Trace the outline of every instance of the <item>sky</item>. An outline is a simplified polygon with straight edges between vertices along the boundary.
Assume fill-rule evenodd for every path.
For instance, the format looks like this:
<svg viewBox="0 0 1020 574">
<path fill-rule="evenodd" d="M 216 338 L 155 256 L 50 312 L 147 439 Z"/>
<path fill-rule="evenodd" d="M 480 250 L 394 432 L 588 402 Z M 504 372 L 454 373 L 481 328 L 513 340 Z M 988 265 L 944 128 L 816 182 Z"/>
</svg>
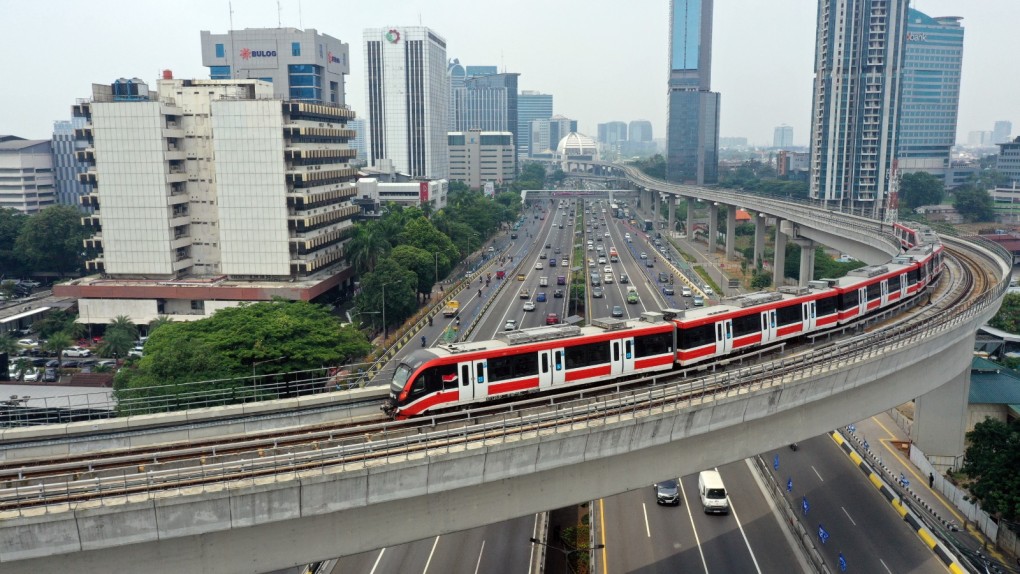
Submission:
<svg viewBox="0 0 1020 574">
<path fill-rule="evenodd" d="M 35 139 L 49 139 L 54 120 L 69 119 L 74 100 L 91 96 L 91 83 L 110 83 L 119 77 L 139 77 L 154 87 L 162 69 L 171 69 L 177 78 L 209 78 L 201 62 L 199 31 L 222 33 L 230 29 L 276 27 L 314 28 L 350 45 L 351 72 L 346 83 L 347 103 L 363 118 L 365 94 L 362 37 L 364 28 L 422 24 L 446 38 L 448 58 L 459 58 L 464 65 L 497 65 L 501 70 L 520 73 L 519 89 L 554 94 L 554 112 L 578 120 L 580 132 L 595 136 L 598 122 L 650 119 L 656 138 L 665 136 L 669 1 L 665 0 L 515 0 L 511 2 L 468 0 L 382 0 L 366 3 L 331 0 L 234 0 L 232 26 L 230 4 L 225 0 L 89 0 L 0 0 L 0 133 Z M 752 144 L 771 145 L 774 126 L 786 123 L 794 128 L 794 144 L 806 145 L 809 131 L 817 0 L 714 0 L 712 89 L 721 93 L 721 137 L 747 137 Z M 970 130 L 991 130 L 995 120 L 1014 121 L 1014 136 L 1020 133 L 1020 0 L 914 0 L 912 6 L 932 16 L 963 16 L 965 38 L 958 141 L 965 142 Z"/>
</svg>

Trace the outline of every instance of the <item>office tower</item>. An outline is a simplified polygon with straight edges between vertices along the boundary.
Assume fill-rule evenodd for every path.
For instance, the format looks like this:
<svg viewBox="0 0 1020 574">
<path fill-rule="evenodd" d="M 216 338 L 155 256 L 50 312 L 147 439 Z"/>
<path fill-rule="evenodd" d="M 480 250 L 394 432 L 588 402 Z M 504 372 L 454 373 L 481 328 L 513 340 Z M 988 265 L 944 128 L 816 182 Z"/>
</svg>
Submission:
<svg viewBox="0 0 1020 574">
<path fill-rule="evenodd" d="M 990 146 L 993 138 L 993 133 L 990 131 L 977 130 L 968 132 L 967 145 L 975 147 L 981 147 Z"/>
<path fill-rule="evenodd" d="M 895 181 L 894 162 L 896 155 L 900 86 L 906 30 L 907 0 L 820 0 L 817 20 L 815 70 L 811 135 L 811 161 L 810 196 L 844 208 L 862 210 L 877 218 L 882 218 Z"/>
<path fill-rule="evenodd" d="M 628 139 L 628 127 L 626 123 L 621 121 L 611 121 L 613 122 L 602 123 L 597 125 L 597 133 L 599 143 L 607 144 L 611 146 L 614 146 Z"/>
<path fill-rule="evenodd" d="M 1012 142 L 999 143 L 1000 152 L 996 159 L 996 170 L 1001 174 L 1009 179 L 1009 185 L 1015 186 L 1020 184 L 1020 136 Z"/>
<path fill-rule="evenodd" d="M 53 173 L 56 192 L 56 200 L 58 204 L 74 206 L 80 209 L 83 208 L 80 198 L 90 192 L 90 188 L 79 181 L 78 174 L 86 171 L 87 166 L 77 158 L 76 152 L 84 150 L 84 144 L 75 137 L 75 129 L 79 129 L 85 126 L 84 118 L 74 118 L 69 121 L 54 121 L 52 146 L 53 160 Z"/>
<path fill-rule="evenodd" d="M 714 183 L 718 180 L 718 153 L 720 94 L 711 91 L 711 48 L 713 0 L 672 0 L 670 19 L 670 69 L 668 85 L 667 178 L 671 182 Z"/>
<path fill-rule="evenodd" d="M 487 182 L 500 184 L 513 178 L 515 173 L 516 154 L 513 143 L 513 134 L 508 131 L 485 131 L 472 129 L 465 131 L 448 133 L 448 139 L 450 154 L 450 180 L 462 181 L 473 189 L 477 189 Z"/>
<path fill-rule="evenodd" d="M 52 149 L 50 140 L 28 140 L 17 136 L 0 134 L 0 174 L 4 174 L 0 181 L 0 208 L 7 208 L 16 210 L 26 214 L 33 214 L 45 208 L 55 204 Z"/>
<path fill-rule="evenodd" d="M 301 30 L 292 28 L 256 28 L 230 31 L 225 34 L 213 34 L 207 31 L 201 31 L 202 63 L 210 69 L 210 79 L 260 79 L 271 83 L 276 98 L 345 105 L 344 76 L 349 73 L 349 47 L 336 38 L 319 33 L 314 29 Z"/>
<path fill-rule="evenodd" d="M 518 126 L 517 133 L 519 137 L 515 144 L 519 158 L 524 158 L 534 153 L 531 144 L 532 122 L 536 120 L 547 120 L 553 116 L 553 96 L 549 94 L 543 94 L 537 91 L 525 90 L 518 95 Z M 548 148 L 543 148 L 536 151 L 541 151 Z"/>
<path fill-rule="evenodd" d="M 532 155 L 550 151 L 555 151 L 561 139 L 570 133 L 577 131 L 577 121 L 569 119 L 561 115 L 556 115 L 548 119 L 533 121 L 530 130 Z"/>
<path fill-rule="evenodd" d="M 479 130 L 487 132 L 511 132 L 516 143 L 519 139 L 518 130 L 518 92 L 517 85 L 519 73 L 504 73 L 477 76 L 468 75 L 453 98 L 456 102 L 456 111 L 455 131 L 462 132 L 470 130 Z"/>
<path fill-rule="evenodd" d="M 364 35 L 367 78 L 368 161 L 373 167 L 386 158 L 397 171 L 416 177 L 442 179 L 448 176 L 448 142 L 450 84 L 447 74 L 446 41 L 427 27 L 409 26 L 366 29 Z"/>
<path fill-rule="evenodd" d="M 1009 121 L 1000 120 L 995 122 L 992 133 L 992 143 L 999 144 L 1004 143 L 1008 143 L 1010 140 L 1012 125 Z"/>
<path fill-rule="evenodd" d="M 365 119 L 361 118 L 357 118 L 348 122 L 348 127 L 353 130 L 355 134 L 350 143 L 350 147 L 354 149 L 356 154 L 355 157 L 359 164 L 363 164 L 366 162 L 367 152 L 367 131 L 366 133 L 367 125 Z"/>
<path fill-rule="evenodd" d="M 465 69 L 467 77 L 472 77 L 490 75 L 497 74 L 498 72 L 497 66 L 469 66 Z"/>
<path fill-rule="evenodd" d="M 787 149 L 793 147 L 793 127 L 784 124 L 780 126 L 778 126 L 774 129 L 773 148 Z"/>
<path fill-rule="evenodd" d="M 629 127 L 629 135 L 627 139 L 632 142 L 653 142 L 653 134 L 651 121 L 645 120 L 635 120 L 630 122 Z"/>
<path fill-rule="evenodd" d="M 897 170 L 900 174 L 924 171 L 945 180 L 951 165 L 951 148 L 955 146 L 960 88 L 964 30 L 958 17 L 931 17 L 913 9 L 908 9 L 900 104 L 897 160 Z"/>
<path fill-rule="evenodd" d="M 459 106 L 458 100 L 464 96 L 462 91 L 467 74 L 465 66 L 461 65 L 458 58 L 450 59 L 447 66 L 447 76 L 449 84 L 448 117 L 449 131 L 457 131 L 457 110 Z"/>
</svg>

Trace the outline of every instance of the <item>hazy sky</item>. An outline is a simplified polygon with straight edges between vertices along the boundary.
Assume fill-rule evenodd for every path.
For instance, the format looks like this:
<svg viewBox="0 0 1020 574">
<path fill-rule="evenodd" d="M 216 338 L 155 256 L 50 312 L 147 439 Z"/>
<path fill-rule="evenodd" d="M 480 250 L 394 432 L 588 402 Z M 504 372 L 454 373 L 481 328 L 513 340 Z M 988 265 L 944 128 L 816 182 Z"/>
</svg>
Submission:
<svg viewBox="0 0 1020 574">
<path fill-rule="evenodd" d="M 496 65 L 507 71 L 520 73 L 519 88 L 554 94 L 554 112 L 579 120 L 579 130 L 594 136 L 597 123 L 615 120 L 651 119 L 656 137 L 665 136 L 669 2 L 665 0 L 515 0 L 511 2 L 455 0 L 351 2 L 326 0 L 234 0 L 233 27 L 310 27 L 350 44 L 352 68 L 347 83 L 347 102 L 364 117 L 363 28 L 421 24 L 431 27 L 447 40 L 448 56 L 468 65 Z M 92 83 L 109 83 L 120 77 L 138 77 L 153 85 L 161 69 L 171 69 L 177 78 L 208 78 L 208 70 L 201 65 L 199 30 L 225 33 L 231 26 L 227 0 L 128 1 L 124 0 L 0 0 L 0 132 L 30 138 L 50 138 L 53 120 L 68 119 L 74 99 L 90 97 Z M 773 127 L 783 123 L 793 126 L 795 143 L 806 144 L 809 127 L 817 0 L 715 0 L 712 89 L 722 93 L 721 136 L 747 136 L 752 143 L 771 144 Z M 915 0 L 912 6 L 933 16 L 962 16 L 966 31 L 959 131 L 962 142 L 971 130 L 991 130 L 994 120 L 1013 120 L 1015 136 L 1020 130 L 1020 0 Z"/>
</svg>

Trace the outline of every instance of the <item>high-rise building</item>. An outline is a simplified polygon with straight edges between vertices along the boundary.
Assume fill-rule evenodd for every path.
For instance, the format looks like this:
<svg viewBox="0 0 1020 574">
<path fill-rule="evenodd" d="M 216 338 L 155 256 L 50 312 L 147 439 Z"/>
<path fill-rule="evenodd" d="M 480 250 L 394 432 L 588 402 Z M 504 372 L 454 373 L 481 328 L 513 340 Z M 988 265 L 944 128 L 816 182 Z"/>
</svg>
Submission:
<svg viewBox="0 0 1020 574">
<path fill-rule="evenodd" d="M 968 132 L 967 145 L 975 147 L 986 147 L 992 145 L 993 133 L 990 131 L 976 130 Z"/>
<path fill-rule="evenodd" d="M 75 130 L 85 127 L 85 120 L 81 118 L 73 118 L 68 120 L 54 122 L 52 146 L 55 190 L 57 203 L 76 207 L 83 208 L 80 198 L 90 192 L 90 187 L 79 181 L 78 174 L 87 171 L 87 165 L 77 158 L 77 152 L 85 149 L 84 143 L 75 137 Z"/>
<path fill-rule="evenodd" d="M 367 78 L 368 162 L 374 166 L 384 159 L 389 159 L 396 170 L 416 177 L 443 179 L 448 175 L 448 143 L 450 84 L 445 40 L 429 28 L 420 26 L 365 29 L 364 35 Z"/>
<path fill-rule="evenodd" d="M 450 152 L 450 180 L 462 181 L 473 189 L 477 189 L 487 182 L 499 184 L 514 178 L 516 157 L 512 133 L 508 131 L 485 131 L 473 129 L 461 132 L 450 132 L 448 136 Z"/>
<path fill-rule="evenodd" d="M 561 139 L 565 137 L 570 133 L 577 131 L 577 122 L 561 115 L 555 115 L 548 119 L 542 120 L 533 120 L 531 127 L 531 144 L 532 154 L 550 151 L 555 151 Z"/>
<path fill-rule="evenodd" d="M 457 119 L 458 99 L 464 95 L 462 91 L 467 74 L 465 66 L 460 64 L 459 59 L 455 58 L 448 61 L 447 70 L 447 76 L 449 84 L 448 119 L 449 126 L 448 131 L 457 131 Z"/>
<path fill-rule="evenodd" d="M 886 216 L 884 209 L 894 187 L 900 86 L 906 30 L 907 0 L 820 0 L 817 20 L 815 70 L 811 135 L 811 159 L 810 196 L 843 207 L 868 211 L 877 218 Z"/>
<path fill-rule="evenodd" d="M 958 17 L 931 17 L 911 8 L 907 12 L 906 40 L 903 63 L 898 135 L 897 168 L 898 173 L 927 172 L 945 180 L 951 166 L 951 150 L 956 141 L 962 61 L 964 29 Z"/>
<path fill-rule="evenodd" d="M 715 183 L 718 178 L 718 163 L 720 94 L 711 91 L 711 64 L 713 0 L 671 0 L 670 29 L 670 69 L 668 86 L 667 179 L 674 182 Z M 631 138 L 635 139 L 632 128 Z"/>
<path fill-rule="evenodd" d="M 80 314 L 94 323 L 106 323 L 118 314 L 129 314 L 137 323 L 146 323 L 160 316 L 206 316 L 218 308 L 247 300 L 267 300 L 274 296 L 309 300 L 350 278 L 342 246 L 360 209 L 353 205 L 355 171 L 348 163 L 355 153 L 347 145 L 355 134 L 345 126 L 354 113 L 342 106 L 279 99 L 269 83 L 258 80 L 179 80 L 163 77 L 155 94 L 142 85 L 124 97 L 123 85 L 93 85 L 92 99 L 73 106 L 74 115 L 88 122 L 78 132 L 88 145 L 79 155 L 92 165 L 80 178 L 94 187 L 82 201 L 97 211 L 82 221 L 95 232 L 85 245 L 92 253 L 86 268 L 114 279 L 132 279 L 123 283 L 82 281 L 63 287 L 63 294 L 79 297 Z"/>
<path fill-rule="evenodd" d="M 628 140 L 632 142 L 653 142 L 653 134 L 651 121 L 645 120 L 634 120 L 629 123 L 629 133 Z"/>
<path fill-rule="evenodd" d="M 487 132 L 510 132 L 513 136 L 514 142 L 518 142 L 518 94 L 517 83 L 519 74 L 513 73 L 468 76 L 464 79 L 463 86 L 457 90 L 452 99 L 456 102 L 456 111 L 455 131 L 464 132 L 471 130 L 479 130 Z"/>
<path fill-rule="evenodd" d="M 610 121 L 612 122 L 602 123 L 597 125 L 598 142 L 612 146 L 618 145 L 620 142 L 627 141 L 628 137 L 628 127 L 627 123 L 620 121 Z"/>
<path fill-rule="evenodd" d="M 467 77 L 472 77 L 499 74 L 497 66 L 469 66 L 465 69 Z"/>
<path fill-rule="evenodd" d="M 996 159 L 996 170 L 1001 174 L 1009 179 L 1010 185 L 1015 186 L 1020 185 L 1020 136 L 1012 142 L 999 143 L 1000 152 Z"/>
<path fill-rule="evenodd" d="M 14 209 L 27 214 L 33 214 L 55 203 L 52 148 L 50 140 L 29 140 L 15 136 L 0 134 L 0 175 L 0 208 Z"/>
<path fill-rule="evenodd" d="M 1011 122 L 1003 120 L 995 121 L 992 133 L 992 143 L 998 144 L 1005 143 L 1009 143 L 1011 134 L 1012 126 Z"/>
<path fill-rule="evenodd" d="M 314 29 L 301 30 L 293 28 L 254 28 L 241 30 L 232 30 L 224 34 L 213 34 L 207 31 L 201 31 L 202 63 L 210 69 L 210 79 L 260 79 L 271 83 L 275 98 L 345 105 L 344 75 L 349 74 L 349 46 L 337 39 L 318 32 Z"/>
<path fill-rule="evenodd" d="M 793 146 L 793 130 L 792 126 L 783 124 L 774 128 L 773 148 L 788 149 Z"/>
<path fill-rule="evenodd" d="M 553 116 L 553 96 L 549 94 L 543 94 L 537 91 L 525 90 L 518 95 L 518 124 L 517 133 L 519 137 L 515 144 L 517 148 L 518 158 L 524 158 L 532 154 L 533 149 L 531 145 L 532 121 L 537 120 L 547 120 Z"/>
<path fill-rule="evenodd" d="M 350 147 L 354 149 L 356 154 L 355 158 L 357 162 L 363 165 L 366 163 L 367 153 L 367 123 L 364 118 L 357 118 L 348 122 L 348 127 L 353 130 L 355 134 L 350 143 Z"/>
</svg>

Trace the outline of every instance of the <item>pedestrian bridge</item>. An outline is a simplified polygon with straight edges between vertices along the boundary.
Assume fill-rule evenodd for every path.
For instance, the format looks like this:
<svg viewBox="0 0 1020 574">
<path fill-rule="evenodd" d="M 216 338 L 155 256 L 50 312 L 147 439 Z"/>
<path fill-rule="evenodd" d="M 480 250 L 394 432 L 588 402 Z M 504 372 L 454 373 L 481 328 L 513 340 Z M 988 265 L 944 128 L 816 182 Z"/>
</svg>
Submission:
<svg viewBox="0 0 1020 574">
<path fill-rule="evenodd" d="M 994 286 L 971 304 L 906 327 L 875 327 L 874 331 L 760 365 L 731 365 L 725 371 L 704 373 L 611 400 L 581 400 L 552 411 L 552 418 L 492 417 L 454 431 L 439 427 L 412 435 L 368 431 L 356 457 L 339 450 L 321 453 L 319 464 L 298 470 L 280 462 L 280 471 L 263 477 L 112 498 L 65 507 L 25 510 L 0 516 L 0 569 L 6 574 L 64 571 L 89 574 L 156 566 L 161 573 L 261 572 L 408 542 L 641 488 L 669 476 L 680 476 L 737 460 L 822 433 L 943 388 L 956 388 L 969 370 L 975 330 L 996 312 L 1008 282 L 1010 261 L 990 248 L 955 240 L 954 247 L 978 252 L 998 265 Z M 703 201 L 731 201 L 775 214 L 796 223 L 860 241 L 862 250 L 895 253 L 897 248 L 873 221 L 745 196 L 734 192 L 684 188 L 682 194 L 699 194 Z M 384 457 L 367 458 L 366 450 Z"/>
</svg>

